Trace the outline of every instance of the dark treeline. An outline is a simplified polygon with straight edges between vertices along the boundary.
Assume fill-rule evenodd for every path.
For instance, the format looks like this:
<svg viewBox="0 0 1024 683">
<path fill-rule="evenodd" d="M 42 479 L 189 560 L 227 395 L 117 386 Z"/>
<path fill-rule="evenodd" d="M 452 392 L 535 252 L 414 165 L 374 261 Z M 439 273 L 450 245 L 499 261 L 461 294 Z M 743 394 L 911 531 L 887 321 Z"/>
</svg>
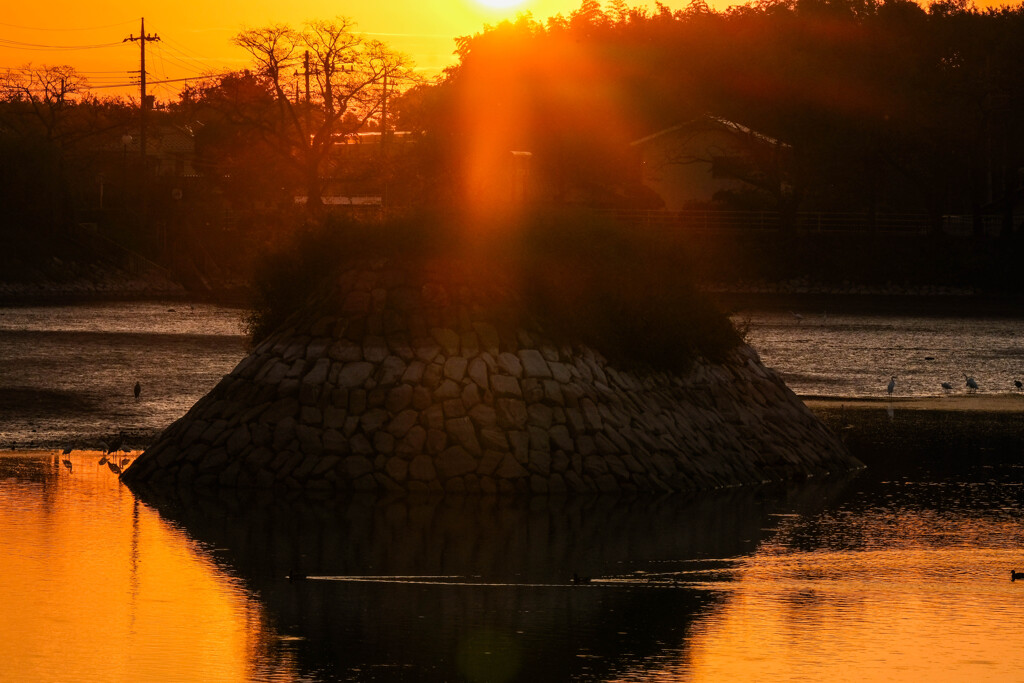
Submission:
<svg viewBox="0 0 1024 683">
<path fill-rule="evenodd" d="M 140 161 L 138 103 L 93 98 L 73 70 L 57 67 L 8 72 L 0 94 L 0 197 L 3 235 L 35 235 L 73 223 L 94 223 L 102 233 L 157 260 L 225 261 L 257 255 L 306 222 L 343 208 L 321 202 L 328 197 L 379 197 L 386 212 L 425 207 L 486 224 L 515 215 L 510 206 L 582 205 L 597 208 L 658 209 L 662 202 L 642 181 L 633 141 L 702 116 L 731 122 L 769 142 L 722 172 L 742 181 L 746 191 L 712 197 L 700 208 L 765 210 L 778 214 L 780 228 L 799 228 L 798 212 L 823 211 L 862 215 L 866 230 L 881 213 L 925 214 L 937 229 L 946 215 L 973 217 L 980 240 L 984 217 L 999 216 L 999 254 L 1019 254 L 1024 146 L 1019 122 L 1024 120 L 1024 6 L 980 10 L 961 2 L 939 1 L 925 7 L 906 0 L 772 0 L 716 11 L 696 0 L 684 10 L 631 8 L 620 0 L 605 5 L 585 0 L 576 12 L 540 21 L 526 15 L 456 41 L 457 63 L 433 84 L 417 84 L 409 62 L 382 44 L 359 37 L 348 20 L 242 31 L 233 40 L 251 55 L 251 69 L 216 76 L 183 90 L 178 100 L 148 111 L 150 151 Z M 188 152 L 173 156 L 175 130 L 187 140 Z"/>
<path fill-rule="evenodd" d="M 459 64 L 449 70 L 442 84 L 414 89 L 402 102 L 403 125 L 428 130 L 454 147 L 475 141 L 467 132 L 484 125 L 506 137 L 494 143 L 533 151 L 552 188 L 571 183 L 590 185 L 590 196 L 610 196 L 609 190 L 630 191 L 629 165 L 620 160 L 630 141 L 701 115 L 722 117 L 777 140 L 788 148 L 785 163 L 755 161 L 744 177 L 767 206 L 784 211 L 926 212 L 933 215 L 999 213 L 1012 231 L 1013 205 L 1020 200 L 1024 147 L 1019 122 L 1024 119 L 1024 11 L 1021 7 L 980 10 L 955 2 L 934 2 L 926 8 L 907 0 L 771 0 L 715 12 L 700 0 L 677 12 L 659 4 L 654 13 L 613 2 L 609 9 L 586 0 L 576 12 L 540 23 L 526 16 L 458 42 Z"/>
</svg>

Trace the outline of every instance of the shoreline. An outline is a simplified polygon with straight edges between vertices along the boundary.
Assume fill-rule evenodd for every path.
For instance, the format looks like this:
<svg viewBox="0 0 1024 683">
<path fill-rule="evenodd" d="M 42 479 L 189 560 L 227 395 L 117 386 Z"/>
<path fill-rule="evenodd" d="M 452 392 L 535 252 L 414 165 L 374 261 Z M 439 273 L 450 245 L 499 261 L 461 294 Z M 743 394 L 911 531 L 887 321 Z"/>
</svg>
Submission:
<svg viewBox="0 0 1024 683">
<path fill-rule="evenodd" d="M 1003 393 L 1001 394 L 967 394 L 913 397 L 836 397 L 805 395 L 799 397 L 812 412 L 855 411 L 878 409 L 886 412 L 889 408 L 902 411 L 1002 413 L 1024 413 L 1024 393 Z"/>
</svg>

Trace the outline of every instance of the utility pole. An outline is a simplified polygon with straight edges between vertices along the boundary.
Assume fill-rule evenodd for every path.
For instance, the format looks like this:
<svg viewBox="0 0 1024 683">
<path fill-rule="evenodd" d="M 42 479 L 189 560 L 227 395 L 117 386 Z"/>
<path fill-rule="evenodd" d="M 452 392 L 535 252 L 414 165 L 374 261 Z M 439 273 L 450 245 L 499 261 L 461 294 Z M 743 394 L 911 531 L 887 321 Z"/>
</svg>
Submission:
<svg viewBox="0 0 1024 683">
<path fill-rule="evenodd" d="M 304 66 L 305 88 L 305 101 L 306 105 L 309 105 L 310 99 L 310 79 L 309 56 L 309 52 L 307 49 L 304 53 Z"/>
<path fill-rule="evenodd" d="M 385 60 L 383 75 L 383 98 L 381 118 L 381 150 L 383 151 L 386 145 L 387 131 L 387 103 L 388 99 L 387 84 L 388 68 Z"/>
<path fill-rule="evenodd" d="M 121 42 L 133 42 L 138 41 L 140 45 L 140 91 L 141 95 L 140 106 L 140 144 L 141 156 L 143 163 L 143 173 L 145 173 L 146 145 L 146 111 L 148 104 L 146 89 L 146 59 L 145 48 L 146 42 L 158 41 L 161 39 L 156 35 L 146 35 L 144 23 L 144 18 L 142 18 L 140 28 L 140 36 L 136 37 L 132 34 Z"/>
</svg>

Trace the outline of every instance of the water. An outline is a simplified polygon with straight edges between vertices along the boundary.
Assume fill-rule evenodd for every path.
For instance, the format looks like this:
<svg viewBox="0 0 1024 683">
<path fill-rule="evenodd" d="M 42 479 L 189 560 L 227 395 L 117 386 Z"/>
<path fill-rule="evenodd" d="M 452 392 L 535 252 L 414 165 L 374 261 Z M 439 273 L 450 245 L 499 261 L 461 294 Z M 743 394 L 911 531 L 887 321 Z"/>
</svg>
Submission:
<svg viewBox="0 0 1024 683">
<path fill-rule="evenodd" d="M 12 308 L 0 308 L 0 433 L 0 448 L 62 447 L 96 448 L 123 429 L 128 435 L 128 442 L 141 446 L 186 411 L 246 355 L 241 310 L 201 304 L 142 302 Z M 139 401 L 134 400 L 133 389 L 137 381 L 143 389 Z"/>
<path fill-rule="evenodd" d="M 850 478 L 721 492 L 698 497 L 505 501 L 473 497 L 441 500 L 293 499 L 258 493 L 205 494 L 128 491 L 93 451 L 77 450 L 65 459 L 48 446 L 89 441 L 124 428 L 138 440 L 179 416 L 245 354 L 236 310 L 119 304 L 49 309 L 0 309 L 0 395 L 18 389 L 22 400 L 0 399 L 0 538 L 0 679 L 7 681 L 72 680 L 363 681 L 720 681 L 867 680 L 1016 681 L 1024 667 L 1024 654 L 1012 634 L 1024 618 L 1024 582 L 1009 582 L 1009 568 L 1024 569 L 1023 468 L 1019 438 L 973 438 L 968 423 L 880 421 L 889 430 L 917 428 L 921 437 L 885 447 L 865 427 L 845 434 L 870 468 Z M 909 378 L 907 359 L 947 349 L 981 378 L 1000 376 L 1016 356 L 1012 347 L 991 354 L 992 340 L 1012 340 L 1020 324 L 1010 316 L 978 320 L 986 335 L 966 344 L 948 318 L 862 315 L 795 324 L 788 313 L 753 313 L 751 337 L 767 363 L 780 369 L 801 394 L 878 395 L 889 370 L 855 381 L 830 375 L 834 367 L 857 368 L 890 354 Z M 929 340 L 892 348 L 894 329 L 916 330 Z M 136 403 L 130 389 L 140 375 L 145 393 Z M 295 570 L 312 578 L 291 583 L 284 577 Z M 573 585 L 574 571 L 591 581 Z"/>
<path fill-rule="evenodd" d="M 759 351 L 764 364 L 779 371 L 789 387 L 801 396 L 850 397 L 885 397 L 890 376 L 897 376 L 895 397 L 944 396 L 943 381 L 953 385 L 955 394 L 967 393 L 964 374 L 975 377 L 981 394 L 1006 394 L 1016 391 L 1013 380 L 1024 380 L 1024 312 L 1004 311 L 988 316 L 931 314 L 927 315 L 831 312 L 761 311 L 736 314 L 733 319 L 740 325 L 749 325 L 748 342 Z"/>
</svg>

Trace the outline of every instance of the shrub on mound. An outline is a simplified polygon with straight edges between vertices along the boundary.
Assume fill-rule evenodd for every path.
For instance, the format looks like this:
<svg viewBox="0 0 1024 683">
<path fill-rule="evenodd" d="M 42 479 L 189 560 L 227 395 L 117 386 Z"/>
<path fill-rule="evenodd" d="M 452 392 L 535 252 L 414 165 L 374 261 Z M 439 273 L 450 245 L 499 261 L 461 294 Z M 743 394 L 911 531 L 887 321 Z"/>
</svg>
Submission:
<svg viewBox="0 0 1024 683">
<path fill-rule="evenodd" d="M 286 248 L 267 257 L 259 270 L 252 290 L 257 294 L 247 321 L 254 345 L 269 335 L 310 298 L 340 267 L 357 259 L 389 258 L 404 262 L 449 263 L 465 282 L 504 282 L 510 289 L 519 314 L 534 318 L 556 340 L 586 344 L 621 365 L 640 364 L 673 371 L 684 370 L 696 356 L 718 361 L 743 341 L 730 322 L 696 286 L 684 265 L 686 256 L 653 235 L 634 233 L 605 216 L 576 211 L 539 214 L 526 217 L 512 228 L 481 239 L 481 232 L 434 215 L 416 214 L 375 221 L 336 217 L 302 230 Z"/>
</svg>

